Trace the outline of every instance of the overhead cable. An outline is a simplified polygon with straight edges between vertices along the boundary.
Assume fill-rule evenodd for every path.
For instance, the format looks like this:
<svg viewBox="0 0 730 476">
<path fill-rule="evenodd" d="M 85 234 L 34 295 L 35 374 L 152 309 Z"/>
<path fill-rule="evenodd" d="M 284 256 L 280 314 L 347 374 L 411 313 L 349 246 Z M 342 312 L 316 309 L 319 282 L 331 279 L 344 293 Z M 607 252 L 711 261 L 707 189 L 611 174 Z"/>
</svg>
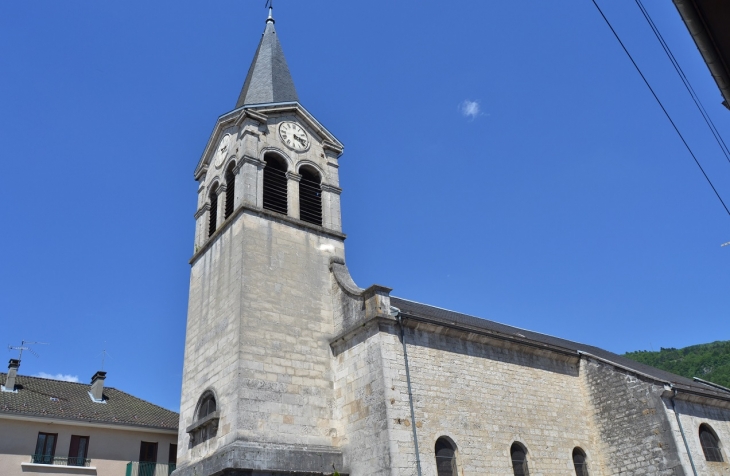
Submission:
<svg viewBox="0 0 730 476">
<path fill-rule="evenodd" d="M 730 217 L 730 210 L 723 200 L 699 161 L 674 122 L 666 109 L 626 47 L 609 21 L 595 0 L 591 0 L 626 54 L 634 66 L 648 88 L 685 146 L 692 157 L 725 210 Z"/>
<path fill-rule="evenodd" d="M 698 109 L 729 163 L 730 163 L 730 151 L 724 141 L 711 118 L 705 109 L 679 64 L 651 18 L 648 12 L 640 0 L 635 1 L 661 45 L 693 100 Z"/>
</svg>

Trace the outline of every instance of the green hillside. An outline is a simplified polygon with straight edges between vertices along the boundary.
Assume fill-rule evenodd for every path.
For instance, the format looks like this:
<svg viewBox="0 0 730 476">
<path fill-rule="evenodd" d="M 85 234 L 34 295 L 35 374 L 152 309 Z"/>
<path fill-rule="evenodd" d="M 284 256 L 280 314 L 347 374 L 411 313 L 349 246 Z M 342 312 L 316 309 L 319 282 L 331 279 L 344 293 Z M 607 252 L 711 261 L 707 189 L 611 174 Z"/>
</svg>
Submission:
<svg viewBox="0 0 730 476">
<path fill-rule="evenodd" d="M 730 341 L 718 341 L 711 343 L 691 346 L 680 349 L 672 348 L 663 348 L 659 351 L 637 351 L 624 354 L 628 358 L 667 371 L 690 378 L 696 377 L 730 388 Z"/>
</svg>

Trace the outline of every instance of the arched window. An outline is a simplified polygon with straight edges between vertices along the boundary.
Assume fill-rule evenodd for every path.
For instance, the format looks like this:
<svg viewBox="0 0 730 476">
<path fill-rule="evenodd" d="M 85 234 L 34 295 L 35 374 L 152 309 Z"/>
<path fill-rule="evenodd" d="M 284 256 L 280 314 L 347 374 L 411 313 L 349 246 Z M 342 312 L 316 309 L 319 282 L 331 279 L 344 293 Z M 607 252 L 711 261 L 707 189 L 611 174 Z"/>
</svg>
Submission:
<svg viewBox="0 0 730 476">
<path fill-rule="evenodd" d="M 581 448 L 577 447 L 573 450 L 572 456 L 575 470 L 577 476 L 589 476 L 586 459 L 587 460 L 585 452 Z"/>
<path fill-rule="evenodd" d="M 287 200 L 287 179 L 286 175 L 287 167 L 286 161 L 274 154 L 270 153 L 264 156 L 264 160 L 267 164 L 264 168 L 263 181 L 263 208 L 286 215 L 288 211 Z"/>
<path fill-rule="evenodd" d="M 721 454 L 719 440 L 710 426 L 706 424 L 701 424 L 699 431 L 700 441 L 706 460 L 712 462 L 723 462 L 722 452 Z"/>
<path fill-rule="evenodd" d="M 206 391 L 201 397 L 195 413 L 194 422 L 185 430 L 190 436 L 190 442 L 192 446 L 200 444 L 216 436 L 219 422 L 219 415 L 214 394 L 210 391 Z"/>
<path fill-rule="evenodd" d="M 304 166 L 300 168 L 301 179 L 299 183 L 300 218 L 301 220 L 321 226 L 322 222 L 321 181 L 320 174 L 313 168 L 308 166 Z"/>
<path fill-rule="evenodd" d="M 235 175 L 232 168 L 235 168 L 235 163 L 232 162 L 229 166 L 225 174 L 226 190 L 225 217 L 225 219 L 229 218 L 232 214 L 234 209 L 235 189 Z"/>
<path fill-rule="evenodd" d="M 441 437 L 436 442 L 435 447 L 435 451 L 437 470 L 437 476 L 457 476 L 457 470 L 455 454 L 455 447 L 447 438 Z"/>
<path fill-rule="evenodd" d="M 529 473 L 527 459 L 527 452 L 524 446 L 520 444 L 515 442 L 511 447 L 510 451 L 514 475 L 517 476 L 529 476 Z"/>
<path fill-rule="evenodd" d="M 216 411 L 216 402 L 214 396 L 211 394 L 206 394 L 203 398 L 199 406 L 198 411 L 197 419 L 200 420 L 213 413 Z"/>
<path fill-rule="evenodd" d="M 217 228 L 217 222 L 218 192 L 218 188 L 217 183 L 211 190 L 209 195 L 210 207 L 209 213 L 208 232 L 208 237 L 212 236 L 215 232 Z"/>
</svg>

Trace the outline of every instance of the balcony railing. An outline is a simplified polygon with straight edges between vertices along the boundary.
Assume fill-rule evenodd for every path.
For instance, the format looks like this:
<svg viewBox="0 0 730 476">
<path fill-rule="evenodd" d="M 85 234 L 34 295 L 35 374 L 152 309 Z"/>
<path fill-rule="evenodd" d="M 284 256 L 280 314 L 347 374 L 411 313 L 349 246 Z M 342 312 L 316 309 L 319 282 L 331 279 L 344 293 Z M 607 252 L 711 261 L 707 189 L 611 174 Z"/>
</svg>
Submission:
<svg viewBox="0 0 730 476">
<path fill-rule="evenodd" d="M 176 464 L 172 463 L 168 464 L 160 463 L 162 464 L 147 462 L 129 462 L 126 468 L 126 472 L 125 476 L 168 476 L 176 469 Z"/>
<path fill-rule="evenodd" d="M 43 464 L 59 466 L 90 466 L 91 459 L 73 456 L 62 456 L 38 454 L 33 454 L 31 457 L 31 463 L 38 464 Z"/>
</svg>

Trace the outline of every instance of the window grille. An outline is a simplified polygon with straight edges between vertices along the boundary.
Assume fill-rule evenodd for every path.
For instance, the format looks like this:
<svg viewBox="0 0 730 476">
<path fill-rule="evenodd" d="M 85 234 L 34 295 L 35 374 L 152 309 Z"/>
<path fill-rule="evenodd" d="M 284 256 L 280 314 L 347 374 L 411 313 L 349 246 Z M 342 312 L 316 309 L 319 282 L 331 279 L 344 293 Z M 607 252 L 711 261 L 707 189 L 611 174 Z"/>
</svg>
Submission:
<svg viewBox="0 0 730 476">
<path fill-rule="evenodd" d="M 575 448 L 572 455 L 576 476 L 589 476 L 586 459 L 587 459 L 585 453 L 579 448 Z"/>
<path fill-rule="evenodd" d="M 267 154 L 264 159 L 266 163 L 263 175 L 263 208 L 279 213 L 284 214 L 288 214 L 287 197 L 287 188 L 286 165 L 285 161 L 271 154 Z"/>
<path fill-rule="evenodd" d="M 701 424 L 699 434 L 701 444 L 706 460 L 712 462 L 724 462 L 720 449 L 719 441 L 713 430 L 707 424 Z"/>
<path fill-rule="evenodd" d="M 314 170 L 308 167 L 302 167 L 300 170 L 301 178 L 299 186 L 300 219 L 313 224 L 322 226 L 322 201 L 321 180 L 319 174 Z"/>
<path fill-rule="evenodd" d="M 451 443 L 444 438 L 439 438 L 435 445 L 435 451 L 437 470 L 437 476 L 457 476 L 455 450 Z"/>
<path fill-rule="evenodd" d="M 527 462 L 526 451 L 519 443 L 514 443 L 511 448 L 510 452 L 512 461 L 513 471 L 515 476 L 529 476 L 528 464 Z"/>
<path fill-rule="evenodd" d="M 225 175 L 226 187 L 225 217 L 225 219 L 229 218 L 232 214 L 234 209 L 235 191 L 235 176 L 232 169 L 236 166 L 233 162 L 229 167 Z"/>
<path fill-rule="evenodd" d="M 218 204 L 217 191 L 217 187 L 211 191 L 210 196 L 209 224 L 208 233 L 208 237 L 212 236 L 215 232 L 217 228 L 217 212 Z"/>
</svg>

